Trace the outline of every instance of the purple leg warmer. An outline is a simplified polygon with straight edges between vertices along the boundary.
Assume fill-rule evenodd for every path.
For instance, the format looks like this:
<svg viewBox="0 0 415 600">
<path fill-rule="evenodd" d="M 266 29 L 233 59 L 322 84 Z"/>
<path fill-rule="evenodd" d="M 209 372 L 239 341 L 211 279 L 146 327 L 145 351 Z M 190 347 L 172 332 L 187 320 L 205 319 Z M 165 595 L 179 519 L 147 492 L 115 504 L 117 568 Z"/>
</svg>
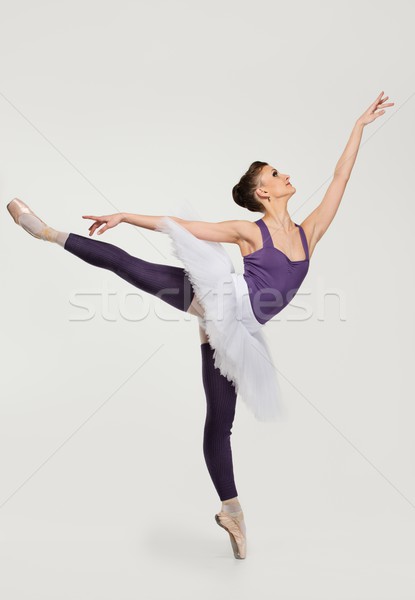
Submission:
<svg viewBox="0 0 415 600">
<path fill-rule="evenodd" d="M 203 384 L 206 396 L 207 410 L 204 430 L 203 451 L 207 467 L 214 485 L 221 500 L 226 500 L 238 496 L 234 480 L 232 455 L 230 438 L 235 412 L 237 394 L 234 385 L 224 377 L 214 365 L 213 350 L 208 341 L 201 344 Z"/>
<path fill-rule="evenodd" d="M 63 248 L 90 264 L 101 268 L 108 269 L 134 286 L 161 299 L 176 308 L 186 312 L 190 305 L 194 296 L 194 291 L 188 277 L 183 268 L 174 266 L 154 263 L 132 256 L 125 251 L 114 245 L 75 234 L 70 233 Z"/>
</svg>

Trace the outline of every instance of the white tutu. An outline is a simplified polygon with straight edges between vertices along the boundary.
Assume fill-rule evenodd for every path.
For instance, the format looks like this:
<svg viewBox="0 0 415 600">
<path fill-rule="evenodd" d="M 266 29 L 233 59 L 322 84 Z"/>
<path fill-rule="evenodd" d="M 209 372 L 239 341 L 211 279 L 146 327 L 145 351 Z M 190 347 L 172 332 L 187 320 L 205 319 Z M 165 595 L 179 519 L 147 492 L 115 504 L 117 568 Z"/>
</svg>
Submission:
<svg viewBox="0 0 415 600">
<path fill-rule="evenodd" d="M 173 253 L 182 263 L 191 283 L 200 306 L 204 308 L 204 318 L 198 318 L 206 332 L 210 344 L 214 350 L 214 364 L 227 379 L 233 382 L 236 391 L 258 420 L 263 421 L 275 421 L 278 416 L 282 416 L 281 396 L 276 369 L 273 363 L 268 345 L 261 331 L 262 326 L 256 319 L 251 306 L 248 287 L 242 273 L 235 273 L 234 266 L 228 254 L 220 243 L 201 240 L 171 218 L 162 216 L 156 229 L 169 235 L 173 244 Z"/>
</svg>

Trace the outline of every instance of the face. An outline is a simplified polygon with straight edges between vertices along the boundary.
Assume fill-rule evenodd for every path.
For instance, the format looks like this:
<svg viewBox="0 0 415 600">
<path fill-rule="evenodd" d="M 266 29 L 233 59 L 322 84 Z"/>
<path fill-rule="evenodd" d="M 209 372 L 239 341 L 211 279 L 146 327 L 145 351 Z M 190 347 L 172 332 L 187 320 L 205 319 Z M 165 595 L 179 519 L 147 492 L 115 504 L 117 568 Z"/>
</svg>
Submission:
<svg viewBox="0 0 415 600">
<path fill-rule="evenodd" d="M 260 184 L 256 191 L 259 198 L 263 201 L 267 201 L 268 196 L 272 199 L 279 198 L 285 198 L 290 199 L 295 194 L 296 190 L 294 186 L 290 182 L 290 175 L 279 172 L 276 168 L 266 164 L 262 169 L 260 177 Z"/>
</svg>

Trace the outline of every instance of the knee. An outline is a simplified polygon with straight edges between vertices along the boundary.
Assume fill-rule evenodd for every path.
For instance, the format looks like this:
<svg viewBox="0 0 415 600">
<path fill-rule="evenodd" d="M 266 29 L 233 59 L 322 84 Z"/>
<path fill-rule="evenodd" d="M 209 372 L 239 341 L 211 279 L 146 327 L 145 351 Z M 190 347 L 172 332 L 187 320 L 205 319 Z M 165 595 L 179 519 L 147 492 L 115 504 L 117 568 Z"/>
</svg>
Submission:
<svg viewBox="0 0 415 600">
<path fill-rule="evenodd" d="M 203 444 L 205 448 L 217 449 L 217 448 L 222 446 L 223 443 L 230 443 L 231 438 L 232 434 L 232 430 L 233 424 L 230 422 L 225 422 L 221 419 L 217 419 L 216 421 L 208 420 L 205 424 L 203 435 Z"/>
<path fill-rule="evenodd" d="M 217 440 L 217 441 L 229 438 L 232 434 L 233 427 L 235 416 L 235 409 L 224 410 L 224 407 L 220 405 L 214 406 L 208 406 L 204 427 L 204 437 L 210 440 Z"/>
</svg>

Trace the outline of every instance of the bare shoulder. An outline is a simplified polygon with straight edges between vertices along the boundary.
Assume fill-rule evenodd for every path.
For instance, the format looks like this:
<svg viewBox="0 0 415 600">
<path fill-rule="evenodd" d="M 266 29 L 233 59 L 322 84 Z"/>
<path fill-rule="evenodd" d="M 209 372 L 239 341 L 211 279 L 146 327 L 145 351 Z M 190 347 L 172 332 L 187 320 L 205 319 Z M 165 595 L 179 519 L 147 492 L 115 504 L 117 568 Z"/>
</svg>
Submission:
<svg viewBox="0 0 415 600">
<path fill-rule="evenodd" d="M 252 241 L 255 236 L 255 234 L 258 229 L 257 225 L 253 222 L 248 220 L 239 220 L 238 222 L 239 241 L 248 242 Z"/>
<path fill-rule="evenodd" d="M 256 247 L 260 242 L 261 238 L 261 234 L 259 228 L 256 223 L 248 220 L 241 220 L 238 227 L 239 231 L 237 243 L 240 249 L 242 256 L 250 253 L 255 251 Z"/>
<path fill-rule="evenodd" d="M 179 223 L 194 235 L 200 239 L 209 241 L 218 242 L 234 243 L 239 245 L 241 241 L 250 238 L 253 225 L 252 222 L 244 220 L 230 220 L 218 222 L 192 221 L 177 219 Z"/>
</svg>

